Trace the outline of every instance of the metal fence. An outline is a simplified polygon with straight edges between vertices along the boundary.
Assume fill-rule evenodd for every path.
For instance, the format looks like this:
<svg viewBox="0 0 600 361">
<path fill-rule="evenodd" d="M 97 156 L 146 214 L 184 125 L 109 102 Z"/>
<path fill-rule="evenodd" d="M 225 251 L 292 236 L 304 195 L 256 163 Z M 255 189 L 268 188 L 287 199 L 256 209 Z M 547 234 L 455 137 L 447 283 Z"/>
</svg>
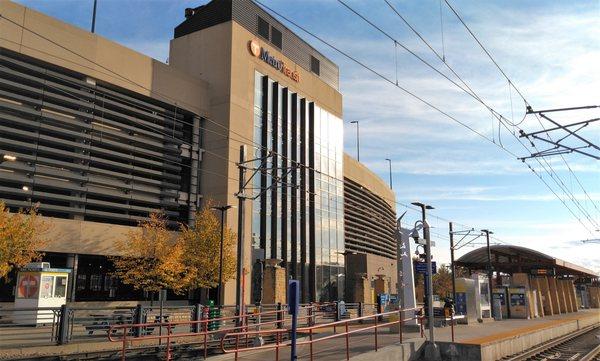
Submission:
<svg viewBox="0 0 600 361">
<path fill-rule="evenodd" d="M 225 305 L 215 310 L 199 304 L 190 306 L 144 306 L 140 305 L 128 307 L 88 307 L 66 306 L 50 308 L 0 308 L 0 348 L 9 348 L 33 346 L 45 346 L 71 343 L 102 342 L 107 340 L 111 327 L 118 325 L 141 324 L 156 324 L 147 326 L 142 330 L 136 328 L 134 337 L 149 335 L 160 335 L 165 330 L 159 325 L 168 323 L 175 325 L 171 332 L 182 333 L 195 331 L 190 329 L 189 322 L 217 318 L 221 319 L 208 325 L 214 329 L 223 329 L 235 327 L 236 305 Z M 317 303 L 301 305 L 299 316 L 309 319 L 316 324 L 363 316 L 375 313 L 376 306 L 359 303 L 347 303 L 343 308 L 336 302 L 331 303 Z M 244 309 L 247 325 L 252 325 L 268 323 L 286 323 L 287 304 L 263 304 L 261 305 L 246 305 Z"/>
</svg>

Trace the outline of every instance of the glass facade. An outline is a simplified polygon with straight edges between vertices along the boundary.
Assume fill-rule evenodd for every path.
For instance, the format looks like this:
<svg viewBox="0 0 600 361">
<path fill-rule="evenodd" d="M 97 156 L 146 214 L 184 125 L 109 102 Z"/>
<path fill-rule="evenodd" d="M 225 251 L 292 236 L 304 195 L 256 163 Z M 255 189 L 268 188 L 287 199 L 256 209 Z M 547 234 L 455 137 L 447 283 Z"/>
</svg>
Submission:
<svg viewBox="0 0 600 361">
<path fill-rule="evenodd" d="M 258 266 L 257 260 L 280 258 L 289 278 L 301 280 L 302 301 L 327 301 L 343 299 L 344 271 L 343 168 L 343 121 L 322 109 L 318 105 L 280 84 L 257 72 L 255 76 L 254 115 L 254 142 L 261 145 L 254 148 L 255 167 L 261 169 L 253 179 L 253 188 L 258 196 L 253 203 L 252 230 L 253 265 Z M 260 287 L 253 287 L 253 300 L 259 300 Z M 259 277 L 252 282 L 261 282 Z"/>
</svg>

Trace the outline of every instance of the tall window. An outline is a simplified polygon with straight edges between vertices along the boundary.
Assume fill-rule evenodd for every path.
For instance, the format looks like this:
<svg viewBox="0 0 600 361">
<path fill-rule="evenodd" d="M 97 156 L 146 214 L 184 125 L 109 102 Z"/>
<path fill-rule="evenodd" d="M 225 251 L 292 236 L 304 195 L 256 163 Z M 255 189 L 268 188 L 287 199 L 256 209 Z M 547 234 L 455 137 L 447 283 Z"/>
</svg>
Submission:
<svg viewBox="0 0 600 361">
<path fill-rule="evenodd" d="M 319 75 L 320 75 L 320 61 L 313 56 L 311 54 L 311 71 L 316 74 Z"/>
<path fill-rule="evenodd" d="M 269 40 L 269 27 L 270 27 L 268 22 L 259 16 L 257 17 L 258 23 L 258 34 L 264 38 L 268 40 Z"/>
<path fill-rule="evenodd" d="M 271 42 L 280 49 L 282 49 L 282 35 L 281 31 L 275 28 L 276 27 L 271 27 Z"/>
</svg>

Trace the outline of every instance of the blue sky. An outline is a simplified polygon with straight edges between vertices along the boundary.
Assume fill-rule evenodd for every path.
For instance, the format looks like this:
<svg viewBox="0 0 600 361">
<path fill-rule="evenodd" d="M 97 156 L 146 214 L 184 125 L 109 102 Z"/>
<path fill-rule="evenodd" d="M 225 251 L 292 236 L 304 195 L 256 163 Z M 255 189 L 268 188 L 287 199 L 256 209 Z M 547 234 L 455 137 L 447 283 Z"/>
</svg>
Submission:
<svg viewBox="0 0 600 361">
<path fill-rule="evenodd" d="M 575 155 L 554 158 L 529 162 L 582 221 L 577 220 L 528 167 L 493 144 L 419 102 L 293 27 L 288 25 L 340 66 L 342 92 L 344 96 L 345 148 L 352 155 L 356 154 L 355 129 L 349 120 L 359 120 L 361 129 L 361 160 L 387 181 L 388 175 L 386 158 L 393 159 L 393 179 L 398 201 L 407 204 L 417 199 L 436 206 L 432 214 L 478 229 L 489 228 L 504 242 L 526 246 L 600 271 L 600 244 L 580 244 L 577 240 L 600 237 L 593 224 L 600 224 L 600 167 L 598 161 Z M 599 104 L 600 84 L 600 1 L 491 1 L 481 2 L 452 0 L 452 4 L 497 61 L 515 86 L 535 109 L 541 109 Z M 517 132 L 519 128 L 499 129 L 488 110 L 399 47 L 396 60 L 394 43 L 334 0 L 264 0 L 265 4 L 319 35 L 395 81 L 397 71 L 399 84 L 414 92 L 518 156 L 526 155 L 529 150 L 522 147 L 509 132 Z M 446 5 L 442 6 L 443 48 L 439 0 L 406 1 L 389 0 L 396 8 L 446 60 L 480 97 L 500 113 L 526 131 L 540 130 L 540 124 L 530 116 L 524 117 L 524 103 L 461 25 Z M 174 27 L 182 21 L 184 8 L 201 5 L 207 0 L 187 1 L 159 0 L 98 0 L 97 33 L 162 61 L 166 61 Z M 355 1 L 347 0 L 348 4 L 374 22 L 393 37 L 449 76 L 448 70 L 390 9 L 383 0 Z M 92 0 L 18 0 L 23 4 L 87 30 L 90 26 Z M 434 254 L 442 263 L 448 260 L 447 221 L 432 218 L 437 246 Z M 598 109 L 561 114 L 557 118 L 563 123 L 600 116 Z M 553 168 L 561 179 L 555 178 L 580 204 L 575 204 L 540 167 Z M 600 124 L 584 133 L 600 144 Z M 406 217 L 411 224 L 419 215 L 410 209 Z M 399 214 L 407 209 L 398 204 Z"/>
</svg>

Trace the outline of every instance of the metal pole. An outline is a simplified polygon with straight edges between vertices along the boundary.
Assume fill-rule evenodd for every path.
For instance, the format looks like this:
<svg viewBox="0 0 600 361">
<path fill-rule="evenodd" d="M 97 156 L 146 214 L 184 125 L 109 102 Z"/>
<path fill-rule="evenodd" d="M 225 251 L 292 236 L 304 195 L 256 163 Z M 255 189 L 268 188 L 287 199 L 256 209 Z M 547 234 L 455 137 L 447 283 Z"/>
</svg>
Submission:
<svg viewBox="0 0 600 361">
<path fill-rule="evenodd" d="M 434 318 L 433 295 L 432 270 L 431 247 L 431 243 L 429 225 L 425 219 L 423 230 L 426 242 L 426 253 L 427 271 L 426 275 L 428 282 L 427 296 L 428 306 L 428 324 L 430 340 L 433 344 L 435 342 L 434 337 Z"/>
<path fill-rule="evenodd" d="M 357 154 L 357 159 L 360 163 L 360 145 L 359 126 L 359 122 L 357 121 Z"/>
<path fill-rule="evenodd" d="M 357 119 L 356 121 L 352 121 L 349 123 L 356 124 L 356 135 L 357 153 L 357 161 L 361 162 L 360 161 L 360 150 L 359 131 L 359 122 Z"/>
<path fill-rule="evenodd" d="M 245 161 L 246 146 L 241 144 L 240 148 L 238 168 L 239 168 L 239 190 L 237 194 L 238 202 L 238 225 L 237 236 L 238 240 L 237 249 L 237 261 L 236 284 L 236 309 L 239 316 L 241 316 L 242 308 L 241 309 L 243 303 L 241 286 L 243 272 L 244 256 L 244 233 L 245 229 L 244 225 L 245 221 L 245 201 L 246 197 L 244 191 L 246 167 L 244 163 Z M 240 326 L 241 317 L 237 318 L 238 326 Z"/>
<path fill-rule="evenodd" d="M 493 318 L 494 310 L 494 306 L 492 296 L 492 283 L 493 273 L 491 256 L 490 241 L 490 233 L 494 233 L 490 231 L 486 229 L 487 230 L 482 230 L 486 235 L 487 251 L 487 255 L 488 259 L 487 266 L 489 287 L 490 305 L 491 315 Z"/>
<path fill-rule="evenodd" d="M 221 306 L 222 279 L 223 263 L 223 258 L 224 236 L 224 214 L 226 210 L 224 207 L 220 207 L 221 214 L 221 218 L 220 251 L 219 268 L 218 291 L 217 297 L 218 301 L 216 305 Z"/>
<path fill-rule="evenodd" d="M 93 7 L 92 25 L 91 26 L 91 33 L 94 33 L 95 31 L 96 16 L 97 4 L 97 0 L 94 0 Z"/>
<path fill-rule="evenodd" d="M 452 289 L 453 301 L 456 305 L 456 282 L 455 269 L 454 250 L 455 252 L 454 246 L 454 242 L 453 235 L 454 237 L 453 228 L 453 223 L 449 221 L 449 226 L 450 248 L 451 267 L 452 285 Z"/>
<path fill-rule="evenodd" d="M 392 172 L 392 163 L 391 159 L 386 158 L 386 159 L 389 163 L 389 181 L 390 189 L 393 189 Z"/>
</svg>

